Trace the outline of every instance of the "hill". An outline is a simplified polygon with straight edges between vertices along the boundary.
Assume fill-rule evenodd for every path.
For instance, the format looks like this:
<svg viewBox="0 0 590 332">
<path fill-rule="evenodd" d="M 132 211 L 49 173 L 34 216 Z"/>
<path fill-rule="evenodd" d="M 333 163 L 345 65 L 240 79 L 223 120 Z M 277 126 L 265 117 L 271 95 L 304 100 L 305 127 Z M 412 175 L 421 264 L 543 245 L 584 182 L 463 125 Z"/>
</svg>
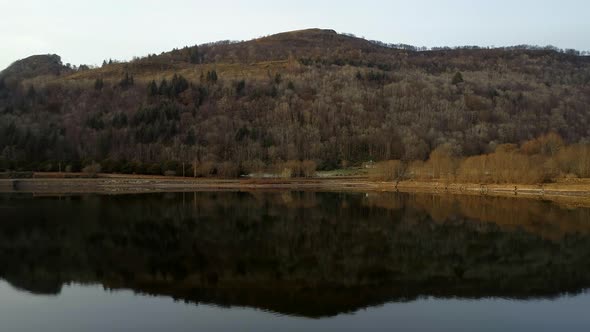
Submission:
<svg viewBox="0 0 590 332">
<path fill-rule="evenodd" d="M 454 157 L 467 157 L 495 152 L 498 146 L 509 143 L 518 145 L 547 133 L 556 133 L 567 144 L 586 144 L 590 138 L 590 59 L 571 52 L 559 52 L 550 48 L 519 47 L 490 49 L 470 48 L 425 50 L 371 41 L 327 30 L 311 29 L 284 33 L 242 42 L 219 42 L 178 49 L 125 62 L 111 62 L 97 68 L 63 66 L 58 56 L 35 56 L 15 63 L 0 74 L 0 169 L 57 170 L 60 164 L 73 171 L 98 162 L 104 171 L 159 174 L 169 171 L 179 171 L 181 163 L 192 164 L 199 175 L 234 175 L 276 168 L 283 170 L 290 160 L 309 160 L 308 166 L 328 169 L 382 160 L 425 161 L 439 146 Z"/>
</svg>

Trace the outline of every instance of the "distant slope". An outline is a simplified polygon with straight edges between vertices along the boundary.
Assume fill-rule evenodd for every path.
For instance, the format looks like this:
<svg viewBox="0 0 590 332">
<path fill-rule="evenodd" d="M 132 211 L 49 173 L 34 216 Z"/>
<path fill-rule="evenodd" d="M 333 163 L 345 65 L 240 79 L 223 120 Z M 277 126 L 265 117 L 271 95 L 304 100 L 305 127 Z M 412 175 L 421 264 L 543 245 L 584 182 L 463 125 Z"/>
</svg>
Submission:
<svg viewBox="0 0 590 332">
<path fill-rule="evenodd" d="M 332 30 L 308 29 L 281 33 L 248 41 L 238 42 L 220 42 L 201 45 L 182 50 L 177 50 L 154 57 L 153 60 L 164 59 L 187 60 L 187 53 L 198 51 L 199 57 L 195 57 L 199 63 L 234 62 L 249 63 L 253 62 L 282 60 L 291 57 L 299 58 L 304 57 L 329 57 L 337 55 L 348 56 L 386 51 L 386 49 L 364 39 L 336 33 Z"/>
<path fill-rule="evenodd" d="M 229 69 L 230 73 L 237 71 L 250 70 L 255 69 L 248 74 L 265 74 L 268 67 L 272 69 L 283 68 L 288 65 L 287 61 L 296 62 L 303 60 L 309 62 L 320 60 L 326 62 L 341 64 L 352 62 L 357 64 L 368 63 L 387 62 L 395 60 L 395 55 L 403 52 L 399 50 L 389 49 L 363 39 L 337 33 L 332 30 L 308 29 L 282 33 L 247 41 L 238 42 L 222 41 L 178 49 L 158 55 L 151 55 L 133 61 L 129 63 L 117 63 L 96 70 L 79 73 L 75 78 L 93 78 L 98 75 L 103 76 L 121 75 L 124 71 L 128 71 L 139 77 L 148 76 L 148 78 L 160 77 L 162 73 L 190 69 L 197 65 L 208 66 L 221 65 L 223 70 Z"/>
</svg>

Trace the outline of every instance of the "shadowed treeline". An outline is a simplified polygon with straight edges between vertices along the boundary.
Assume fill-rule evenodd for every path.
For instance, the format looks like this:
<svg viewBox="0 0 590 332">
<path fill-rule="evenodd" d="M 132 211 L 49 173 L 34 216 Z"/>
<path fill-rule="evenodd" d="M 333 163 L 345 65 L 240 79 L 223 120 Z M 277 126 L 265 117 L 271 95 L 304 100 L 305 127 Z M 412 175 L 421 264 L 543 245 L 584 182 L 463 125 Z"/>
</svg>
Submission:
<svg viewBox="0 0 590 332">
<path fill-rule="evenodd" d="M 478 197 L 458 197 L 398 193 L 354 194 L 299 192 L 256 193 L 204 192 L 108 196 L 35 197 L 20 194 L 0 195 L 0 276 L 16 287 L 35 293 L 58 294 L 63 284 L 71 282 L 101 284 L 108 288 L 127 288 L 141 293 L 168 296 L 194 303 L 249 306 L 286 314 L 313 317 L 329 316 L 391 301 L 408 301 L 424 296 L 477 298 L 486 297 L 533 298 L 580 292 L 590 285 L 589 209 L 569 210 L 540 200 Z"/>
</svg>

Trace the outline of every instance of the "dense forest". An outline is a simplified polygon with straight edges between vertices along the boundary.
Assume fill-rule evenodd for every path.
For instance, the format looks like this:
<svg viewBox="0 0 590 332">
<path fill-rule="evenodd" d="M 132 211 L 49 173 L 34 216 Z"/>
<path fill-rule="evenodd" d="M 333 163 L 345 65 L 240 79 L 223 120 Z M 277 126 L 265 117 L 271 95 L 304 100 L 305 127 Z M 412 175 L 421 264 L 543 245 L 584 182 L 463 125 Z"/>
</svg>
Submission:
<svg viewBox="0 0 590 332">
<path fill-rule="evenodd" d="M 573 160 L 559 162 L 556 156 L 588 154 L 590 139 L 590 58 L 576 51 L 562 51 L 549 47 L 479 48 L 475 47 L 426 49 L 380 43 L 326 30 L 314 29 L 284 33 L 243 42 L 220 42 L 184 48 L 123 62 L 107 60 L 99 67 L 63 65 L 58 55 L 40 55 L 18 61 L 0 73 L 0 170 L 79 171 L 88 167 L 107 172 L 150 174 L 179 174 L 184 163 L 188 174 L 198 176 L 228 176 L 288 169 L 289 176 L 309 176 L 316 169 L 325 170 L 357 165 L 372 161 L 398 160 L 403 166 L 413 165 L 413 172 L 406 167 L 399 173 L 407 177 L 437 158 L 453 165 L 438 171 L 433 168 L 419 174 L 476 177 L 491 176 L 483 161 L 503 153 L 520 166 L 522 156 L 530 164 L 550 164 L 533 181 L 546 180 L 548 168 L 560 173 L 588 176 Z M 481 173 L 466 171 L 469 167 L 477 168 Z"/>
</svg>

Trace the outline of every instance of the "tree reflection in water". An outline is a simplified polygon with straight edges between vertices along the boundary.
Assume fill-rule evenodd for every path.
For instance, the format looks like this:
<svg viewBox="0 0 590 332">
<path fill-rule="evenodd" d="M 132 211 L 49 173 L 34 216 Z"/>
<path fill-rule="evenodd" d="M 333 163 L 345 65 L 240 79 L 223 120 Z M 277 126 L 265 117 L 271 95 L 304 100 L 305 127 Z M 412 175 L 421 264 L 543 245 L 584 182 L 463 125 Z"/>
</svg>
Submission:
<svg viewBox="0 0 590 332">
<path fill-rule="evenodd" d="M 248 306 L 285 314 L 312 317 L 330 316 L 392 301 L 410 301 L 423 296 L 472 298 L 495 297 L 523 298 L 549 298 L 582 291 L 590 285 L 590 209 L 567 209 L 541 200 L 470 196 L 443 196 L 423 194 L 383 193 L 368 194 L 297 192 L 200 192 L 107 196 L 95 195 L 55 197 L 36 197 L 20 194 L 0 196 L 0 277 L 20 289 L 35 293 L 58 294 L 65 283 L 97 283 L 112 289 L 131 289 L 137 292 L 172 297 L 194 303 L 209 303 L 225 306 Z"/>
</svg>

